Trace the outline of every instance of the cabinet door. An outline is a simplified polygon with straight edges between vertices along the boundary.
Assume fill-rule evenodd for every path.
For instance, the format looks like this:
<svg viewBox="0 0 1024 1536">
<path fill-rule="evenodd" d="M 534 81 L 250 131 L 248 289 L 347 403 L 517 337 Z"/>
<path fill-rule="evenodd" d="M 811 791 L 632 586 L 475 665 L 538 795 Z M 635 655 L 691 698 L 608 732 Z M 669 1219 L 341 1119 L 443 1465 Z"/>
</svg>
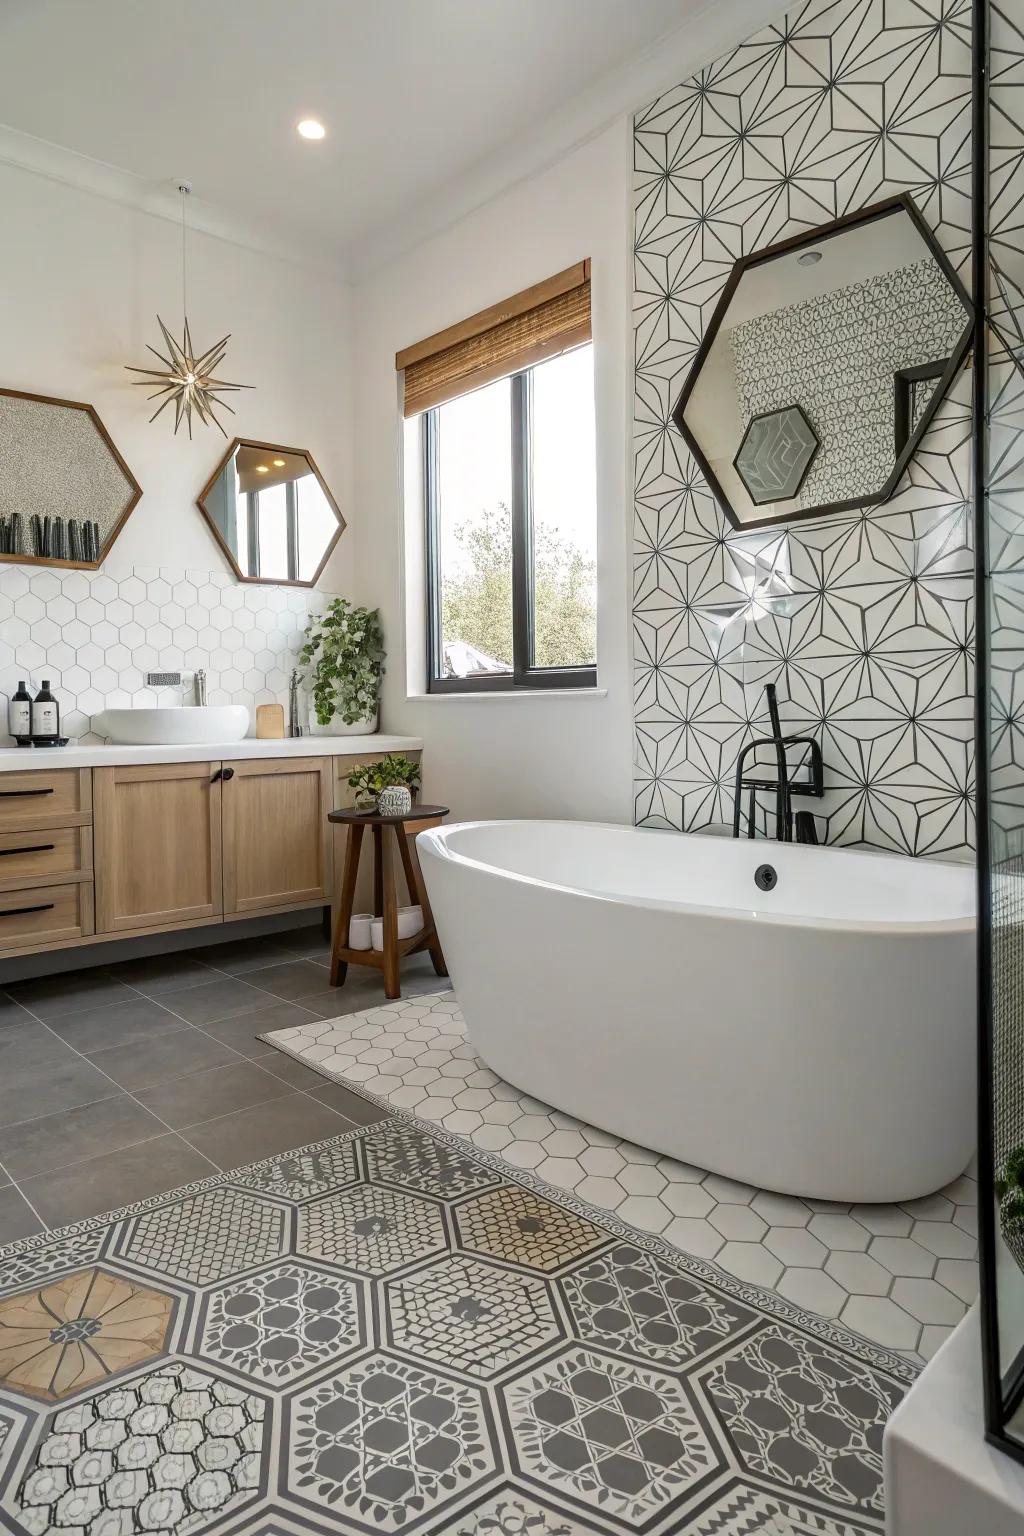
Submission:
<svg viewBox="0 0 1024 1536">
<path fill-rule="evenodd" d="M 332 759 L 319 758 L 247 760 L 225 765 L 223 783 L 224 915 L 255 913 L 263 909 L 328 903 L 332 896 L 333 858 L 327 816 L 332 807 Z"/>
<path fill-rule="evenodd" d="M 223 914 L 221 867 L 221 784 L 214 777 L 221 765 L 206 762 L 101 768 L 93 771 L 97 933 L 152 927 L 170 927 Z"/>
</svg>

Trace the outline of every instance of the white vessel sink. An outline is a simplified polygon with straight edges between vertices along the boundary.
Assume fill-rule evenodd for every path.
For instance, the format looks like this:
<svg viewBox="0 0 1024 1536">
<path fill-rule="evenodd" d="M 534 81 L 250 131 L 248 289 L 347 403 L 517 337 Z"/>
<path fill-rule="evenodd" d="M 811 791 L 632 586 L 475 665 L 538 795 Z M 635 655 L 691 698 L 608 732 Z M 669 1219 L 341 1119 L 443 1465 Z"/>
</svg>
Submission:
<svg viewBox="0 0 1024 1536">
<path fill-rule="evenodd" d="M 214 705 L 153 708 L 111 708 L 94 717 L 91 728 L 114 743 L 125 745 L 162 745 L 211 744 L 239 741 L 245 736 L 249 725 L 249 709 L 241 705 L 215 706 Z"/>
</svg>

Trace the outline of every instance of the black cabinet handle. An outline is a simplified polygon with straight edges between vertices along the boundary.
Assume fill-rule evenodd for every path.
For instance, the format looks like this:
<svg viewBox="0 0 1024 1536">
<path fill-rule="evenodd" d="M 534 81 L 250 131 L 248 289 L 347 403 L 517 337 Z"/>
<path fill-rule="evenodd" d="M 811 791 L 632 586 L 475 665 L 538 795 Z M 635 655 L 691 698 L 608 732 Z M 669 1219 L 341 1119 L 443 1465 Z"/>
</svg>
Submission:
<svg viewBox="0 0 1024 1536">
<path fill-rule="evenodd" d="M 212 775 L 210 781 L 212 783 L 218 782 L 222 776 L 222 769 L 217 769 Z"/>
<path fill-rule="evenodd" d="M 36 789 L 26 789 L 10 791 L 6 791 L 0 790 L 0 797 L 6 798 L 13 797 L 35 797 L 48 795 L 54 792 L 53 787 Z"/>
<path fill-rule="evenodd" d="M 46 851 L 52 851 L 55 846 L 52 842 L 46 844 L 34 845 L 17 848 L 0 849 L 0 857 L 18 854 L 32 853 Z"/>
<path fill-rule="evenodd" d="M 227 781 L 233 778 L 235 773 L 234 769 L 230 767 L 226 767 L 221 771 L 221 776 L 223 780 Z"/>
<path fill-rule="evenodd" d="M 45 903 L 43 904 L 30 906 L 0 911 L 0 919 L 20 915 L 30 914 L 54 909 L 54 903 Z"/>
</svg>

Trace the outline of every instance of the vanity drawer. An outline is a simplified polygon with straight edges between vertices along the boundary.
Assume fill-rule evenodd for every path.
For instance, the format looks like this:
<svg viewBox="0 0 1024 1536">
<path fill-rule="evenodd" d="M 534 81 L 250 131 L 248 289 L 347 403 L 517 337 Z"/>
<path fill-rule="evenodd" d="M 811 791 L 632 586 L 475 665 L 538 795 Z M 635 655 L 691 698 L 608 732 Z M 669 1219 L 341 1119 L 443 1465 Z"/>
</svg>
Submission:
<svg viewBox="0 0 1024 1536">
<path fill-rule="evenodd" d="M 68 826 L 41 830 L 20 830 L 0 828 L 0 891 L 33 885 L 45 880 L 81 878 L 83 872 L 91 873 L 91 827 Z"/>
<path fill-rule="evenodd" d="M 11 891 L 0 892 L 0 950 L 63 943 L 93 934 L 92 885 L 87 882 L 71 882 Z"/>
<path fill-rule="evenodd" d="M 29 828 L 74 824 L 91 818 L 91 778 L 89 769 L 42 769 L 0 773 L 0 832 L 5 828 Z"/>
</svg>

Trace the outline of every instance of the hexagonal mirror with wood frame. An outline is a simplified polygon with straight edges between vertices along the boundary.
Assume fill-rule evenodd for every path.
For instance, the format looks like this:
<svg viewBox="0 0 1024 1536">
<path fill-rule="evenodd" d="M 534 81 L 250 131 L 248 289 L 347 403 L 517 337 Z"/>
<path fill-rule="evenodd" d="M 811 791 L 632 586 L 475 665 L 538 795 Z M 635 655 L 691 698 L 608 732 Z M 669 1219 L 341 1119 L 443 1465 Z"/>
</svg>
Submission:
<svg viewBox="0 0 1024 1536">
<path fill-rule="evenodd" d="M 0 388 L 0 560 L 95 570 L 102 564 L 143 492 L 91 404 Z"/>
<path fill-rule="evenodd" d="M 308 586 L 315 585 L 346 524 L 336 501 L 309 451 L 238 438 L 233 440 L 196 502 L 239 581 Z"/>
</svg>

